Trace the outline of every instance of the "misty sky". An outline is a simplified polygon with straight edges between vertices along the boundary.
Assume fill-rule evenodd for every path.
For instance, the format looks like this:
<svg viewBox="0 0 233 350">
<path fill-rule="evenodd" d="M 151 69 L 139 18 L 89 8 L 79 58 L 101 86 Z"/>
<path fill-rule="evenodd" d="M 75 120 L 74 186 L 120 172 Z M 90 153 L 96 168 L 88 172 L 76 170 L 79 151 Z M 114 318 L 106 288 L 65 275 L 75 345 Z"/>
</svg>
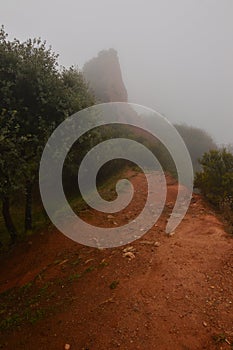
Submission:
<svg viewBox="0 0 233 350">
<path fill-rule="evenodd" d="M 8 2 L 1 0 L 0 23 L 4 25 L 11 38 L 16 37 L 22 40 L 32 37 L 41 37 L 46 40 L 60 56 L 60 63 L 65 66 L 78 65 L 81 69 L 84 62 L 97 55 L 100 50 L 112 47 L 118 51 L 124 80 L 129 96 L 129 101 L 144 105 L 155 109 L 166 116 L 172 122 L 180 122 L 204 128 L 211 134 L 218 143 L 233 143 L 233 0 L 115 0 L 69 0 L 65 1 L 57 0 L 8 0 Z"/>
</svg>

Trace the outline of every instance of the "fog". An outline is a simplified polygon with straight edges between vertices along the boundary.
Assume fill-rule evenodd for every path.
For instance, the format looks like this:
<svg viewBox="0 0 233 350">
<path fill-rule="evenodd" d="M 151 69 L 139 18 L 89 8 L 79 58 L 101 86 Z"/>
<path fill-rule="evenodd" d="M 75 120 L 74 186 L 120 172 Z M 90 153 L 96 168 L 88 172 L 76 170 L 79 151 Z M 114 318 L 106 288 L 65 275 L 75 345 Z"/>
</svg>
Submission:
<svg viewBox="0 0 233 350">
<path fill-rule="evenodd" d="M 181 122 L 206 129 L 218 143 L 233 143 L 233 0 L 148 0 L 144 1 L 134 0 L 87 0 L 83 1 L 71 0 L 66 1 L 56 0 L 45 1 L 25 0 L 9 0 L 1 3 L 0 22 L 8 33 L 10 38 L 16 37 L 22 40 L 32 37 L 40 37 L 46 40 L 60 56 L 59 61 L 63 66 L 78 65 L 81 69 L 85 62 L 97 54 L 101 49 L 114 48 L 118 51 L 123 77 L 128 93 L 129 101 L 150 107 L 165 115 L 172 122 Z"/>
</svg>

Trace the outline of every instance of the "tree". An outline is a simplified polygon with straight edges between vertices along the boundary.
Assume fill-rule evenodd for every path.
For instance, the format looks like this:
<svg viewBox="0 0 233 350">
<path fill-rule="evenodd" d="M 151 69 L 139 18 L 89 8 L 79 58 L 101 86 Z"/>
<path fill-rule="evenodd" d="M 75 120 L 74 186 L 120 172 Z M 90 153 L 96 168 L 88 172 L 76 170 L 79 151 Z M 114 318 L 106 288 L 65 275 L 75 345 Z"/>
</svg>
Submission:
<svg viewBox="0 0 233 350">
<path fill-rule="evenodd" d="M 7 36 L 2 28 L 0 35 L 0 41 L 1 49 L 0 53 L 1 65 L 1 75 L 0 96 L 2 109 L 9 111 L 12 109 L 16 110 L 13 129 L 17 124 L 18 132 L 18 137 L 17 142 L 20 140 L 21 147 L 17 150 L 19 158 L 28 165 L 24 168 L 25 188 L 25 231 L 32 229 L 32 190 L 38 168 L 40 155 L 48 135 L 49 129 L 63 120 L 64 116 L 63 106 L 64 100 L 63 84 L 59 73 L 57 69 L 56 55 L 52 53 L 51 48 L 46 49 L 46 43 L 38 39 L 30 39 L 23 43 L 21 43 L 16 39 L 11 42 L 7 40 Z M 2 122 L 8 116 L 8 112 L 2 115 Z M 19 145 L 15 144 L 16 148 Z"/>
<path fill-rule="evenodd" d="M 9 186 L 5 187 L 4 192 L 12 195 L 14 187 L 9 184 L 15 183 L 15 172 L 9 172 L 4 165 L 8 163 L 14 153 L 13 162 L 14 166 L 19 163 L 15 160 L 20 160 L 19 168 L 20 174 L 20 182 L 23 182 L 25 197 L 25 231 L 32 229 L 32 190 L 38 176 L 39 161 L 45 144 L 49 136 L 55 127 L 63 121 L 69 115 L 85 107 L 92 105 L 94 101 L 93 97 L 89 94 L 87 85 L 78 71 L 72 68 L 67 70 L 63 69 L 62 71 L 58 68 L 57 55 L 39 39 L 29 39 L 22 43 L 16 39 L 9 41 L 3 27 L 0 31 L 0 95 L 1 135 L 8 135 L 3 137 L 2 142 L 8 151 L 5 155 L 4 163 L 2 167 L 3 177 L 8 177 Z M 11 111 L 15 111 L 11 121 L 10 128 L 8 121 Z"/>
<path fill-rule="evenodd" d="M 5 221 L 6 227 L 10 235 L 11 241 L 13 243 L 15 243 L 18 233 L 16 228 L 13 222 L 10 211 L 10 198 L 13 193 L 21 188 L 22 190 L 23 170 L 25 167 L 20 158 L 20 147 L 18 135 L 18 128 L 15 122 L 15 117 L 16 111 L 12 111 L 8 112 L 5 110 L 1 110 L 1 122 L 5 121 L 5 125 L 1 124 L 0 147 L 0 152 L 1 156 L 0 161 L 0 198 L 2 201 L 2 214 Z"/>
<path fill-rule="evenodd" d="M 95 100 L 94 96 L 88 90 L 88 86 L 81 72 L 76 68 L 72 66 L 72 67 L 62 70 L 62 80 L 65 88 L 66 100 L 66 109 L 69 116 L 76 112 L 86 108 L 94 104 Z"/>
</svg>

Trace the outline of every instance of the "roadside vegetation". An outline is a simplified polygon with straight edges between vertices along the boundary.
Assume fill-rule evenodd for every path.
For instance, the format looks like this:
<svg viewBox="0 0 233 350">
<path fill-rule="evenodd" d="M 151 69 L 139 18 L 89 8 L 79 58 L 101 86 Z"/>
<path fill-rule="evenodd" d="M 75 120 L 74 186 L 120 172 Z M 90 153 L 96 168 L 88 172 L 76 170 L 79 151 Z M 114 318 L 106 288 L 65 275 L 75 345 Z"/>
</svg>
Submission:
<svg viewBox="0 0 233 350">
<path fill-rule="evenodd" d="M 200 160 L 200 164 L 202 168 L 202 171 L 196 173 L 195 186 L 200 189 L 201 192 L 210 203 L 219 209 L 227 221 L 229 226 L 230 232 L 233 233 L 233 154 L 225 148 L 218 150 L 213 150 L 204 154 Z"/>
<path fill-rule="evenodd" d="M 11 243 L 15 243 L 22 228 L 18 228 L 11 214 L 12 203 L 16 209 L 18 197 L 22 207 L 24 202 L 24 211 L 23 228 L 24 232 L 30 232 L 33 228 L 32 210 L 33 206 L 33 194 L 38 182 L 38 173 L 39 161 L 45 144 L 49 136 L 56 126 L 71 114 L 94 103 L 94 98 L 89 92 L 81 73 L 73 67 L 67 69 L 59 67 L 57 62 L 58 56 L 40 39 L 32 39 L 22 42 L 16 39 L 9 41 L 3 27 L 0 31 L 0 116 L 1 120 L 0 149 L 1 154 L 0 165 L 0 196 L 2 203 L 2 215 Z"/>
</svg>

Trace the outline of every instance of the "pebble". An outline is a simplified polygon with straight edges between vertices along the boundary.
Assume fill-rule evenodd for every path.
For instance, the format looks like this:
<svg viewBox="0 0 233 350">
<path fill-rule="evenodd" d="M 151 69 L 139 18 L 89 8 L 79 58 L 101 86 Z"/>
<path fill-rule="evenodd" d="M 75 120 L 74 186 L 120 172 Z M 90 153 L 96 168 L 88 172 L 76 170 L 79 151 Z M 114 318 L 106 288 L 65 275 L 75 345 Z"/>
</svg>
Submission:
<svg viewBox="0 0 233 350">
<path fill-rule="evenodd" d="M 169 237 L 175 235 L 175 231 L 172 232 L 168 234 Z"/>
<path fill-rule="evenodd" d="M 135 255 L 131 252 L 127 252 L 123 254 L 123 257 L 126 257 L 130 259 L 130 260 L 135 258 Z"/>
<path fill-rule="evenodd" d="M 112 215 L 108 215 L 107 218 L 110 219 L 114 219 L 114 216 Z"/>
</svg>

